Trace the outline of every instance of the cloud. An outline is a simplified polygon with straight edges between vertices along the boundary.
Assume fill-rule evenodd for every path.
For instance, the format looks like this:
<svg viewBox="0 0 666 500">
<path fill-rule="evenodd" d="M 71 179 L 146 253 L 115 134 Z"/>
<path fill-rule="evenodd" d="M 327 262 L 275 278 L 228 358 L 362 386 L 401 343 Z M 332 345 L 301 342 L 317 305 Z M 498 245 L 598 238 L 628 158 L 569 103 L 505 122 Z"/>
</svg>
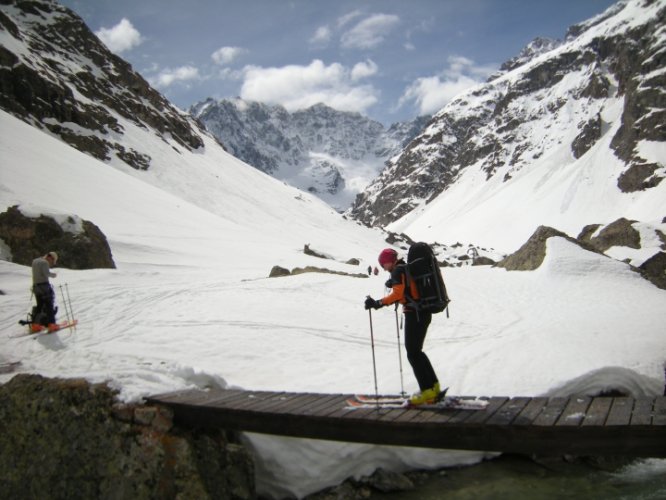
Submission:
<svg viewBox="0 0 666 500">
<path fill-rule="evenodd" d="M 327 66 L 320 60 L 314 60 L 307 66 L 294 65 L 267 68 L 252 66 L 245 67 L 245 76 L 240 95 L 244 99 L 282 105 L 290 111 L 306 108 L 318 103 L 323 103 L 338 110 L 363 112 L 378 101 L 377 92 L 371 85 L 356 85 L 353 76 L 354 70 L 350 70 L 339 63 L 334 63 Z M 357 76 L 376 67 L 373 62 L 369 61 L 355 67 Z"/>
<path fill-rule="evenodd" d="M 410 84 L 405 90 L 399 101 L 399 107 L 409 102 L 413 102 L 418 108 L 420 114 L 432 114 L 438 111 L 459 94 L 482 82 L 493 72 L 498 68 L 494 66 L 478 66 L 472 60 L 459 56 L 450 56 L 448 60 L 449 66 L 437 75 L 419 78 Z"/>
<path fill-rule="evenodd" d="M 354 19 L 361 16 L 362 12 L 359 10 L 355 10 L 345 15 L 338 18 L 337 25 L 338 28 L 342 28 L 346 25 L 348 24 Z"/>
<path fill-rule="evenodd" d="M 400 18 L 396 15 L 380 14 L 375 14 L 361 21 L 352 28 L 343 34 L 341 38 L 341 47 L 349 49 L 368 49 L 376 47 L 384 41 L 392 29 L 400 22 Z"/>
<path fill-rule="evenodd" d="M 351 79 L 354 81 L 371 76 L 377 73 L 379 67 L 372 60 L 368 59 L 366 62 L 362 62 L 358 63 L 352 68 L 351 75 Z"/>
<path fill-rule="evenodd" d="M 128 19 L 123 18 L 117 25 L 111 28 L 100 28 L 95 34 L 111 51 L 118 54 L 130 50 L 139 45 L 143 42 L 143 38 Z"/>
<path fill-rule="evenodd" d="M 216 64 L 223 65 L 229 64 L 235 60 L 247 50 L 239 47 L 225 46 L 220 48 L 211 54 L 211 57 Z"/>
<path fill-rule="evenodd" d="M 326 26 L 321 26 L 315 31 L 314 35 L 310 38 L 309 43 L 313 45 L 322 46 L 327 45 L 330 41 L 332 34 L 330 27 Z"/>
<path fill-rule="evenodd" d="M 178 82 L 186 82 L 200 79 L 199 70 L 192 66 L 182 66 L 174 69 L 166 69 L 160 72 L 157 76 L 150 79 L 151 84 L 158 88 L 166 88 Z"/>
</svg>

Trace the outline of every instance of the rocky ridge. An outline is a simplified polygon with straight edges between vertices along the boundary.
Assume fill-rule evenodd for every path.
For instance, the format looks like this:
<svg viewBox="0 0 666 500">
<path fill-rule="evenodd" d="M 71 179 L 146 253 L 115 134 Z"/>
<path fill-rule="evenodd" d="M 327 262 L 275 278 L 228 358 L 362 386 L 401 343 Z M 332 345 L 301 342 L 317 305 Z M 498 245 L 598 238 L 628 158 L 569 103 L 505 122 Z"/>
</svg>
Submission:
<svg viewBox="0 0 666 500">
<path fill-rule="evenodd" d="M 22 1 L 18 0 L 3 0 L 0 4 L 0 107 L 36 127 L 44 129 L 77 149 L 104 161 L 120 161 L 137 170 L 145 170 L 151 167 L 151 155 L 138 144 L 129 145 L 124 139 L 130 127 L 135 127 L 151 131 L 170 147 L 195 150 L 203 146 L 200 129 L 192 119 L 172 105 L 158 92 L 153 89 L 129 64 L 109 51 L 76 14 L 53 0 Z"/>
<path fill-rule="evenodd" d="M 666 39 L 664 32 L 666 9 L 663 3 L 647 0 L 634 0 L 617 4 L 601 15 L 569 29 L 566 40 L 560 43 L 539 41 L 503 66 L 503 70 L 489 81 L 464 93 L 445 106 L 399 156 L 390 160 L 387 167 L 354 202 L 349 215 L 367 224 L 382 226 L 392 223 L 440 195 L 459 180 L 463 172 L 471 168 L 485 176 L 487 182 L 497 178 L 507 185 L 518 172 L 538 167 L 539 161 L 557 152 L 570 163 L 585 156 L 602 137 L 611 133 L 610 149 L 624 164 L 622 171 L 614 174 L 618 190 L 638 196 L 658 185 L 666 175 L 666 165 L 653 150 L 660 151 L 666 139 L 666 107 L 662 90 L 666 85 Z"/>
</svg>

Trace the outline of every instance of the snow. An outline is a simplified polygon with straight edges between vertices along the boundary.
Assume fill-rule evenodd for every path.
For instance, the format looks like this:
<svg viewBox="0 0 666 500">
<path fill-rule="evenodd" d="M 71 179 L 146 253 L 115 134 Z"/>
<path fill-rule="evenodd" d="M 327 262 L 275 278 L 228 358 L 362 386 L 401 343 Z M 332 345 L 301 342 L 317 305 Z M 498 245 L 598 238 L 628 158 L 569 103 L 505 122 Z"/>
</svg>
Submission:
<svg viewBox="0 0 666 500">
<path fill-rule="evenodd" d="M 36 338 L 22 336 L 17 322 L 30 308 L 30 268 L 0 260 L 0 335 L 2 342 L 0 361 L 22 361 L 21 371 L 53 377 L 84 377 L 93 382 L 108 381 L 125 401 L 136 401 L 148 395 L 181 389 L 230 386 L 258 390 L 332 392 L 374 392 L 368 313 L 362 306 L 365 295 L 382 296 L 386 276 L 361 278 L 312 273 L 282 278 L 266 278 L 274 264 L 289 268 L 311 265 L 350 273 L 363 272 L 386 244 L 381 233 L 346 220 L 315 198 L 272 179 L 226 154 L 208 137 L 204 149 L 193 153 L 174 149 L 137 128 L 125 134 L 149 150 L 155 167 L 146 172 L 100 163 L 3 112 L 0 116 L 0 211 L 15 204 L 32 213 L 64 214 L 94 222 L 107 235 L 117 268 L 80 271 L 58 268 L 54 286 L 67 284 L 79 325 L 77 330 Z M 663 386 L 663 365 L 666 354 L 666 293 L 638 276 L 621 262 L 584 251 L 564 239 L 550 238 L 544 264 L 532 273 L 482 267 L 446 268 L 444 276 L 452 298 L 450 319 L 441 314 L 433 320 L 425 347 L 443 384 L 453 393 L 483 396 L 517 396 L 594 394 L 614 387 L 637 395 L 661 393 Z M 399 470 L 477 463 L 490 455 L 482 453 L 375 446 L 246 434 L 245 441 L 255 454 L 259 492 L 267 497 L 303 496 L 351 477 L 369 474 L 378 467 Z M 401 389 L 394 312 L 388 308 L 372 313 L 380 393 L 395 393 Z M 414 237 L 441 242 L 463 241 L 488 229 L 481 213 L 470 230 L 447 222 L 443 233 L 437 227 L 436 202 L 427 207 L 423 220 L 413 221 Z M 571 179 L 553 165 L 552 181 L 538 195 L 547 197 L 555 179 L 567 187 Z M 418 389 L 407 362 L 403 358 L 405 390 Z M 314 258 L 303 254 L 304 244 L 336 260 Z M 486 239 L 490 246 L 500 246 L 502 232 L 490 231 Z M 483 185 L 469 181 L 461 184 L 483 196 Z M 535 221 L 548 219 L 547 213 L 530 213 Z M 362 262 L 357 267 L 344 263 L 354 256 Z M 582 202 L 573 197 L 571 205 L 580 211 Z M 529 211 L 517 207 L 507 218 Z M 569 227 L 577 224 L 572 210 Z M 3 374 L 0 383 L 14 376 Z"/>
</svg>

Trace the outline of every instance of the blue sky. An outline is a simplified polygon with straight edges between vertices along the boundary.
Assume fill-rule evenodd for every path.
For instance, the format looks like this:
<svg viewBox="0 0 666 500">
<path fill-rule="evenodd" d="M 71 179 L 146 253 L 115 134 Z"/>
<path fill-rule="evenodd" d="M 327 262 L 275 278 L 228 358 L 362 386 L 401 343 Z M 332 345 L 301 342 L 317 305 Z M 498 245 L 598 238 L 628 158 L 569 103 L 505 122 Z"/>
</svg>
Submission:
<svg viewBox="0 0 666 500">
<path fill-rule="evenodd" d="M 242 98 L 283 105 L 291 111 L 322 102 L 338 109 L 360 112 L 387 125 L 426 113 L 434 113 L 459 92 L 479 82 L 537 36 L 563 38 L 568 27 L 600 13 L 615 2 L 611 0 L 181 0 L 60 0 L 62 4 L 74 10 L 103 41 L 176 105 L 184 109 L 205 98 Z"/>
</svg>

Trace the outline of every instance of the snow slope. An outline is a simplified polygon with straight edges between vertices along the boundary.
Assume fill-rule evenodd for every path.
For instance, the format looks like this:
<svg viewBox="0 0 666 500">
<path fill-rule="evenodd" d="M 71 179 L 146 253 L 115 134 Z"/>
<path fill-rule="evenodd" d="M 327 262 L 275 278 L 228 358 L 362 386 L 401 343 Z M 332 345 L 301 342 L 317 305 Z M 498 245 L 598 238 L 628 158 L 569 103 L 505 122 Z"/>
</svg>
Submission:
<svg viewBox="0 0 666 500">
<path fill-rule="evenodd" d="M 658 224 L 666 214 L 666 182 L 644 192 L 622 193 L 614 180 L 625 167 L 608 146 L 614 134 L 608 133 L 581 159 L 572 161 L 569 153 L 560 149 L 550 156 L 539 159 L 539 168 L 525 169 L 515 172 L 510 183 L 504 183 L 500 175 L 488 179 L 484 172 L 470 168 L 462 172 L 461 179 L 427 205 L 423 205 L 388 227 L 391 231 L 408 233 L 414 239 L 431 238 L 438 241 L 449 241 L 453 238 L 482 245 L 490 245 L 502 252 L 510 253 L 518 249 L 540 225 L 552 226 L 574 237 L 589 223 L 608 224 L 622 217 Z"/>
<path fill-rule="evenodd" d="M 108 380 L 124 400 L 136 400 L 150 394 L 194 387 L 233 386 L 265 390 L 332 392 L 374 392 L 367 311 L 361 306 L 366 295 L 382 296 L 386 275 L 362 279 L 330 274 L 306 274 L 283 278 L 266 278 L 273 264 L 289 267 L 309 265 L 362 273 L 385 245 L 379 232 L 345 220 L 315 198 L 282 184 L 234 159 L 208 142 L 205 151 L 181 154 L 178 163 L 165 153 L 151 173 L 125 171 L 100 163 L 3 112 L 0 116 L 0 210 L 17 203 L 31 212 L 73 214 L 95 222 L 108 237 L 118 269 L 77 271 L 60 268 L 53 285 L 68 284 L 79 329 L 36 338 L 22 335 L 17 322 L 30 307 L 30 268 L 0 260 L 0 361 L 21 360 L 21 371 L 64 377 L 83 377 L 95 382 Z M 507 396 L 598 392 L 610 387 L 637 395 L 661 393 L 665 354 L 666 294 L 615 260 L 580 250 L 563 239 L 550 239 L 545 263 L 535 272 L 514 272 L 478 266 L 447 269 L 444 276 L 453 299 L 450 320 L 441 315 L 434 319 L 425 347 L 442 381 L 454 393 Z M 377 466 L 397 470 L 479 462 L 485 453 L 422 450 L 284 438 L 247 434 L 246 441 L 255 453 L 259 493 L 270 497 L 303 496 L 354 475 L 370 474 Z M 392 393 L 400 390 L 394 312 L 388 308 L 373 313 L 379 390 Z M 304 244 L 333 256 L 335 261 L 308 257 L 301 252 Z M 417 390 L 414 379 L 405 360 L 404 389 Z M 361 260 L 360 268 L 342 263 L 353 256 Z M 3 374 L 0 383 L 13 375 Z"/>
</svg>

